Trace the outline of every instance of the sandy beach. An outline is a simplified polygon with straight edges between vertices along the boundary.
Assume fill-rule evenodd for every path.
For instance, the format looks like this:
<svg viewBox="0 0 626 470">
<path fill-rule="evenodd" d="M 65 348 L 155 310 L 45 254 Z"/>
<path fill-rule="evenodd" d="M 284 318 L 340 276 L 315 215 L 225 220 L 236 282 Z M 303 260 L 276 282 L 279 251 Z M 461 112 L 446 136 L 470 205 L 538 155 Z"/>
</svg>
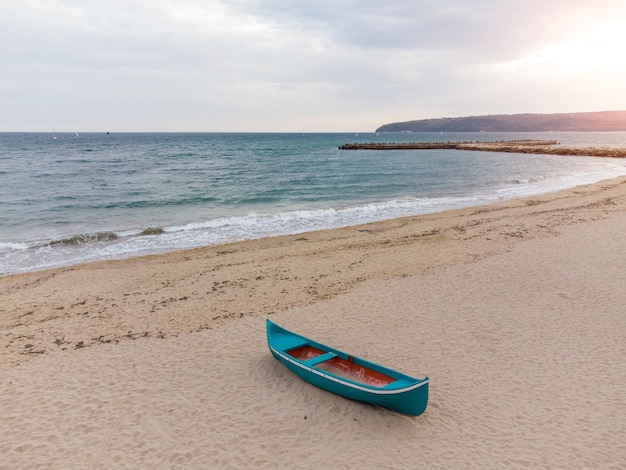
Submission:
<svg viewBox="0 0 626 470">
<path fill-rule="evenodd" d="M 221 468 L 443 468 L 626 468 L 626 177 L 555 193 L 490 205 L 333 230 L 259 240 L 132 259 L 94 263 L 0 278 L 0 469 Z M 303 382 L 270 356 L 265 339 L 265 318 L 314 339 L 412 375 L 431 377 L 429 406 L 423 416 L 410 417 L 335 396 Z"/>
</svg>

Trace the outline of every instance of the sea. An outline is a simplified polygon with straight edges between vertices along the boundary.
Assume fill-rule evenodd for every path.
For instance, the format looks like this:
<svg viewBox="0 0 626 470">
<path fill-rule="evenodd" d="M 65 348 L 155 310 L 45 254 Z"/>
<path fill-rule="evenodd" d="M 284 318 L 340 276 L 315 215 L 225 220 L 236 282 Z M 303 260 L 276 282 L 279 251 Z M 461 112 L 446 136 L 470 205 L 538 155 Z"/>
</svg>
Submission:
<svg viewBox="0 0 626 470">
<path fill-rule="evenodd" d="M 259 238 L 348 226 L 401 217 L 479 205 L 555 191 L 626 174 L 626 159 L 517 154 L 451 150 L 338 150 L 344 143 L 396 142 L 493 141 L 515 139 L 551 139 L 570 146 L 626 147 L 626 132 L 582 133 L 415 133 L 409 134 L 333 133 L 0 133 L 0 276 L 100 260 L 117 259 Z"/>
</svg>

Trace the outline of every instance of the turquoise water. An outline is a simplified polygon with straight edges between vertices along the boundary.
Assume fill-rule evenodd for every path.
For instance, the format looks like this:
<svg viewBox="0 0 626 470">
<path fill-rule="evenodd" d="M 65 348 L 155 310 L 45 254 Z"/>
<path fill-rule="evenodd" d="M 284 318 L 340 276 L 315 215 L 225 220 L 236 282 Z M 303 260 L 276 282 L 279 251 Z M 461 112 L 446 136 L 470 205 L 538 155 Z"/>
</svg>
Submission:
<svg viewBox="0 0 626 470">
<path fill-rule="evenodd" d="M 347 142 L 472 140 L 499 140 L 515 138 L 555 139 L 566 145 L 626 146 L 626 133 L 464 134 L 114 134 L 58 134 L 56 139 L 45 133 L 0 133 L 0 275 L 96 260 L 116 258 L 224 243 L 238 240 L 332 228 L 404 216 L 475 205 L 560 189 L 626 174 L 626 160 L 438 150 L 410 151 L 341 151 L 336 147 Z"/>
</svg>

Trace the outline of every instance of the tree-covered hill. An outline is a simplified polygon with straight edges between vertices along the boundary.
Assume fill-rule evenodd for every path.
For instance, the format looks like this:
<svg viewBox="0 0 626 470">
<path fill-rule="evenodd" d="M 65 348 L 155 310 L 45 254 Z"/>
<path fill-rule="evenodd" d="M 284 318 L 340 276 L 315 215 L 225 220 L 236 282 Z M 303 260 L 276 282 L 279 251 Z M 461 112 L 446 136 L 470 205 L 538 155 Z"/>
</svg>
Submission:
<svg viewBox="0 0 626 470">
<path fill-rule="evenodd" d="M 555 131 L 626 131 L 626 111 L 604 111 L 602 112 L 566 113 L 550 114 L 522 114 L 471 116 L 465 117 L 427 119 L 386 124 L 378 128 L 377 132 L 498 132 L 532 132 Z"/>
</svg>

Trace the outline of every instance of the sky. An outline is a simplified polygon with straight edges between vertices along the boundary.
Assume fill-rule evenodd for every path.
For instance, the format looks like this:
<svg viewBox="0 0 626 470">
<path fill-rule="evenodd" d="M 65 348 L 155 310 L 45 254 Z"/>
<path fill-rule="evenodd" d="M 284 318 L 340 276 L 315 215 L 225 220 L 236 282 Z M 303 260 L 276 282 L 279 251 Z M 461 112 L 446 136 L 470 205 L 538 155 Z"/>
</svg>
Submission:
<svg viewBox="0 0 626 470">
<path fill-rule="evenodd" d="M 491 114 L 579 112 L 626 109 L 626 1 L 620 0 L 95 0 L 11 0 L 0 2 L 0 131 L 71 132 L 369 132 L 386 123 L 420 119 Z"/>
</svg>

